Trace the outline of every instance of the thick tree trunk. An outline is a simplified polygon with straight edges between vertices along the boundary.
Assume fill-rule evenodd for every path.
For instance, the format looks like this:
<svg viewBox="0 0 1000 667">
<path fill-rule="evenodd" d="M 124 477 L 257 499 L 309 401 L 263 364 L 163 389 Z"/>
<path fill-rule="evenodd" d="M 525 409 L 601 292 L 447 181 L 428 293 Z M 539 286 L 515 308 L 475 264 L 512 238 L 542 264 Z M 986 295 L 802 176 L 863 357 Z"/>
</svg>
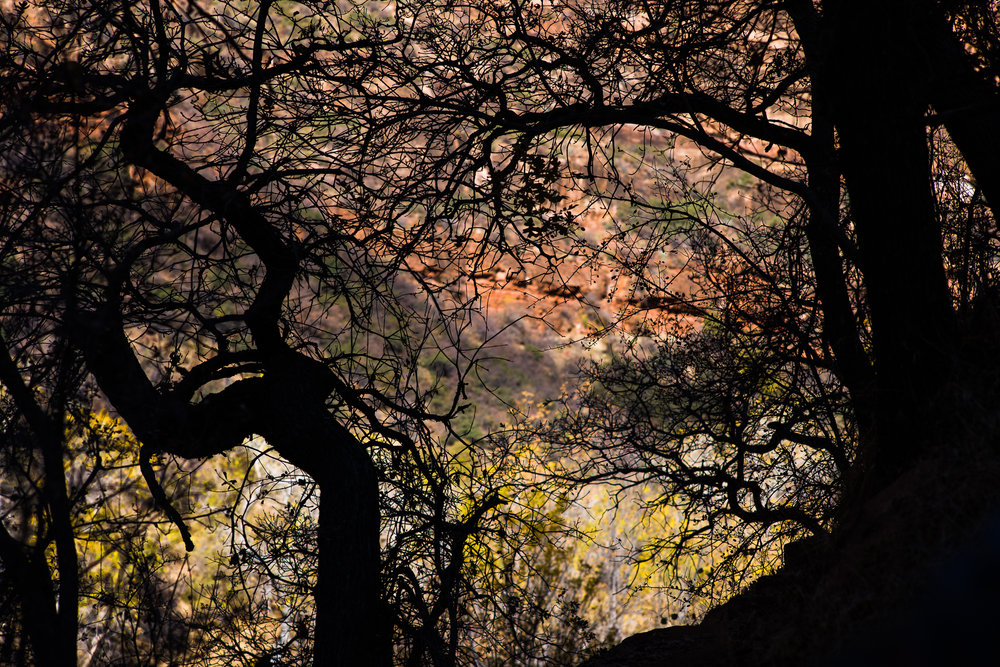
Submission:
<svg viewBox="0 0 1000 667">
<path fill-rule="evenodd" d="M 316 610 L 315 633 L 315 665 L 325 667 L 358 665 L 387 666 L 392 664 L 391 631 L 381 598 L 378 490 L 374 469 L 365 452 L 353 442 L 336 444 L 338 451 L 331 458 L 330 472 L 320 478 L 319 566 L 315 596 Z"/>
<path fill-rule="evenodd" d="M 813 151 L 807 163 L 809 188 L 812 194 L 810 215 L 805 231 L 816 281 L 816 293 L 823 312 L 823 335 L 833 351 L 838 375 L 852 396 L 862 442 L 873 438 L 873 408 L 874 376 L 871 360 L 864 346 L 858 317 L 851 299 L 841 248 L 841 174 L 837 158 L 836 139 L 831 100 L 827 98 L 828 89 L 814 87 L 811 109 Z M 801 37 L 808 61 L 813 61 L 822 55 L 820 27 L 811 0 L 791 2 L 788 9 Z"/>
<path fill-rule="evenodd" d="M 384 609 L 380 579 L 381 569 L 379 491 L 375 467 L 361 443 L 339 424 L 310 390 L 307 382 L 298 382 L 298 390 L 289 383 L 276 399 L 273 431 L 263 434 L 285 457 L 311 475 L 320 485 L 320 508 L 318 546 L 318 574 L 315 592 L 316 605 L 314 663 L 317 667 L 359 666 L 386 667 L 392 664 L 391 619 Z"/>
<path fill-rule="evenodd" d="M 81 318 L 81 343 L 88 352 L 88 361 L 104 391 L 143 442 L 158 450 L 189 458 L 207 457 L 234 447 L 253 434 L 261 435 L 281 456 L 313 477 L 320 485 L 319 570 L 316 591 L 315 664 L 319 666 L 362 665 L 378 667 L 391 664 L 391 622 L 383 608 L 380 580 L 380 522 L 378 478 L 373 464 L 360 442 L 333 418 L 324 402 L 332 389 L 326 366 L 292 352 L 279 353 L 268 359 L 268 372 L 262 377 L 242 379 L 192 405 L 182 396 L 156 394 L 133 355 L 115 312 L 109 309 Z"/>
<path fill-rule="evenodd" d="M 825 5 L 821 44 L 811 44 L 814 87 L 829 100 L 838 135 L 840 156 L 858 243 L 872 331 L 875 373 L 874 440 L 861 454 L 866 496 L 889 482 L 949 431 L 949 392 L 952 375 L 952 341 L 954 314 L 943 265 L 941 235 L 934 211 L 925 119 L 928 104 L 921 73 L 911 55 L 916 47 L 913 13 L 922 11 L 903 1 L 875 3 L 848 0 Z"/>
<path fill-rule="evenodd" d="M 840 201 L 840 173 L 836 163 L 835 136 L 828 103 L 820 93 L 814 96 L 812 113 L 813 137 L 818 147 L 815 156 L 808 163 L 808 182 L 814 198 L 805 232 L 816 280 L 816 293 L 823 312 L 823 335 L 833 351 L 838 375 L 851 394 L 861 448 L 874 438 L 874 402 L 875 380 L 871 362 L 864 346 L 860 327 L 850 295 L 839 243 Z"/>
</svg>

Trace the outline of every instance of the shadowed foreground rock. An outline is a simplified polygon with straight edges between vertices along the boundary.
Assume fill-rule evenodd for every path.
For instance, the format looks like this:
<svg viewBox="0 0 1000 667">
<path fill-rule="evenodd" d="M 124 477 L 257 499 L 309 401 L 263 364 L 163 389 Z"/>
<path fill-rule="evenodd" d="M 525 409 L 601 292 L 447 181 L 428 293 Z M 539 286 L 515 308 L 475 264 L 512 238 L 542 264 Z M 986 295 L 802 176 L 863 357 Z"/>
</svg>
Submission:
<svg viewBox="0 0 1000 667">
<path fill-rule="evenodd" d="M 613 665 L 626 665 L 630 667 L 658 667 L 670 665 L 711 665 L 724 658 L 724 651 L 720 650 L 717 640 L 710 629 L 699 625 L 694 626 L 677 626 L 657 629 L 629 637 L 607 652 L 585 663 L 585 667 L 609 667 Z"/>
<path fill-rule="evenodd" d="M 822 667 L 894 665 L 920 666 L 1000 664 L 1000 646 L 995 642 L 996 600 L 1000 599 L 1000 512 L 993 480 L 997 480 L 995 460 L 975 472 L 955 465 L 945 468 L 940 461 L 920 464 L 868 503 L 855 521 L 825 542 L 794 543 L 786 551 L 786 565 L 778 573 L 760 579 L 739 595 L 709 612 L 700 625 L 664 628 L 632 636 L 584 665 L 588 667 L 674 667 L 818 665 Z"/>
</svg>

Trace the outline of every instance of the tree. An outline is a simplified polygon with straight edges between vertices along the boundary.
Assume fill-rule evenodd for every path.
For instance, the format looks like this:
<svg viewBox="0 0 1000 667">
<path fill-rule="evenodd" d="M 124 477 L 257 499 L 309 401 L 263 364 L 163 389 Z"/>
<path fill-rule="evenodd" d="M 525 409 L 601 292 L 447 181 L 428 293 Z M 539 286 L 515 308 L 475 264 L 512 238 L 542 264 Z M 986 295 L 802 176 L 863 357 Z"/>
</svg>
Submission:
<svg viewBox="0 0 1000 667">
<path fill-rule="evenodd" d="M 639 474 L 665 482 L 665 501 L 688 500 L 755 532 L 790 524 L 817 534 L 850 522 L 865 502 L 958 432 L 991 442 L 994 363 L 997 174 L 989 165 L 998 141 L 996 13 L 962 2 L 718 2 L 462 3 L 415 0 L 376 10 L 363 3 L 143 3 L 110 7 L 81 0 L 54 0 L 32 6 L 5 4 L 2 120 L 5 289 L 17 297 L 1 315 L 11 363 L 2 379 L 13 402 L 11 424 L 50 436 L 53 467 L 66 410 L 56 388 L 42 420 L 17 375 L 63 348 L 73 391 L 91 382 L 142 442 L 139 464 L 157 505 L 191 547 L 185 520 L 152 471 L 154 455 L 199 459 L 230 451 L 257 435 L 319 485 L 313 657 L 318 664 L 389 663 L 395 632 L 404 634 L 414 660 L 453 660 L 462 625 L 467 545 L 503 507 L 502 483 L 467 484 L 472 506 L 453 480 L 491 470 L 491 449 L 455 429 L 487 335 L 475 336 L 479 272 L 503 273 L 509 281 L 545 283 L 564 298 L 582 296 L 574 280 L 586 267 L 611 262 L 632 311 L 670 310 L 708 322 L 685 342 L 595 371 L 612 400 L 594 402 L 594 415 L 637 417 L 626 440 L 608 424 L 590 432 L 615 455 L 585 460 L 576 478 Z M 712 199 L 720 180 L 736 171 L 751 176 L 754 206 L 736 212 Z M 679 290 L 666 251 L 688 256 L 702 276 L 689 290 Z M 445 360 L 446 371 L 429 380 L 417 362 L 429 351 Z M 582 223 L 600 206 L 613 212 L 609 226 L 595 232 Z M 72 535 L 64 533 L 60 569 L 71 572 Z M 431 565 L 414 574 L 411 547 Z M 48 505 L 65 507 L 56 485 Z"/>
<path fill-rule="evenodd" d="M 49 3 L 4 5 L 3 177 L 5 289 L 20 290 L 20 300 L 6 302 L 2 318 L 11 358 L 2 381 L 12 397 L 26 396 L 10 419 L 59 436 L 67 413 L 61 402 L 39 424 L 17 375 L 29 358 L 45 358 L 64 345 L 80 386 L 94 386 L 142 443 L 137 462 L 160 511 L 173 523 L 189 551 L 195 546 L 177 500 L 158 481 L 153 461 L 162 456 L 198 460 L 233 450 L 257 435 L 319 487 L 312 638 L 315 664 L 388 664 L 393 658 L 393 633 L 411 632 L 415 660 L 453 661 L 461 626 L 465 542 L 504 505 L 497 492 L 468 482 L 466 497 L 456 481 L 480 465 L 473 447 L 448 424 L 463 411 L 462 397 L 482 340 L 470 344 L 461 333 L 475 321 L 464 286 L 433 286 L 422 273 L 428 265 L 476 265 L 478 243 L 453 220 L 445 196 L 423 197 L 440 184 L 419 173 L 408 179 L 402 166 L 434 126 L 395 130 L 378 103 L 381 55 L 411 40 L 401 14 L 369 10 L 365 4 L 212 3 L 119 5 L 59 0 Z M 75 619 L 73 535 L 64 531 L 60 545 L 59 614 L 65 621 L 55 665 L 75 662 Z M 417 360 L 427 351 L 439 354 L 454 382 L 421 375 Z M 54 517 L 66 517 L 65 492 L 46 482 Z M 430 562 L 427 577 L 405 582 L 407 560 Z M 435 598 L 415 628 L 402 623 L 409 611 L 429 597 Z M 37 660 L 57 645 L 40 636 L 30 641 Z M 67 454 L 52 442 L 49 467 L 61 468 Z M 37 319 L 46 325 L 37 335 L 21 331 Z M 29 596 L 22 596 L 22 618 L 30 620 Z M 4 568 L 18 567 L 8 549 Z"/>
<path fill-rule="evenodd" d="M 743 523 L 791 523 L 815 533 L 850 524 L 864 503 L 921 460 L 957 439 L 987 444 L 995 431 L 979 400 L 993 395 L 994 264 L 997 176 L 987 157 L 998 148 L 996 6 L 979 3 L 687 2 L 677 2 L 495 3 L 476 8 L 446 4 L 448 12 L 420 14 L 422 46 L 399 59 L 411 71 L 418 112 L 453 119 L 456 136 L 476 138 L 452 152 L 479 155 L 462 177 L 497 238 L 520 238 L 548 248 L 553 237 L 570 236 L 581 253 L 615 262 L 636 291 L 635 304 L 651 308 L 673 303 L 706 315 L 714 330 L 691 337 L 689 348 L 650 355 L 636 365 L 611 365 L 596 374 L 636 421 L 629 451 L 640 458 L 644 447 L 663 455 L 640 472 L 664 480 L 667 498 L 688 491 Z M 621 225 L 596 239 L 573 231 L 571 206 L 559 213 L 560 190 L 606 206 L 622 205 Z M 757 186 L 753 209 L 737 215 L 711 203 L 718 180 L 734 170 L 746 173 Z M 677 291 L 660 252 L 676 247 L 693 258 L 701 290 Z M 519 218 L 518 196 L 535 186 L 553 193 L 540 225 Z M 707 425 L 709 440 L 696 438 L 699 456 L 718 474 L 703 476 L 681 444 L 693 421 Z M 741 462 L 749 457 L 788 456 L 793 463 L 753 476 Z M 701 161 L 669 163 L 678 140 L 703 152 Z M 743 409 L 731 433 L 717 433 L 729 400 Z M 637 462 L 624 454 L 599 474 L 630 474 Z M 814 472 L 798 467 L 803 447 L 823 460 Z M 622 444 L 629 439 L 606 423 L 604 433 Z M 660 422 L 666 409 L 678 419 L 672 428 Z M 701 373 L 685 380 L 690 363 Z"/>
<path fill-rule="evenodd" d="M 0 362 L 0 376 L 4 389 L 3 464 L 4 468 L 2 522 L 0 529 L 0 554 L 5 624 L 2 633 L 4 660 L 12 664 L 28 664 L 26 657 L 30 653 L 37 661 L 64 664 L 75 662 L 78 627 L 77 609 L 80 592 L 77 553 L 72 524 L 73 503 L 70 493 L 78 490 L 71 487 L 64 472 L 62 410 L 73 397 L 62 390 L 74 389 L 65 377 L 72 372 L 64 355 L 61 363 L 43 366 L 44 370 L 56 374 L 56 381 L 42 401 L 36 396 L 37 384 L 22 377 L 6 347 Z"/>
<path fill-rule="evenodd" d="M 6 623 L 3 632 L 4 659 L 14 664 L 27 664 L 29 655 L 39 662 L 66 664 L 75 661 L 79 624 L 77 613 L 80 591 L 77 549 L 72 525 L 76 494 L 89 480 L 74 485 L 65 468 L 65 450 L 68 436 L 63 417 L 75 410 L 83 398 L 83 374 L 79 356 L 34 298 L 49 291 L 51 273 L 30 271 L 39 251 L 34 239 L 14 251 L 6 234 L 2 256 L 3 286 L 0 291 L 6 317 L 0 332 L 0 381 L 3 416 L 2 433 L 3 500 L 0 542 Z M 4 161 L 18 165 L 3 185 L 2 217 L 4 230 L 24 229 L 18 210 L 18 192 L 52 176 L 52 162 L 29 153 L 9 155 Z M 54 139 L 50 132 L 40 132 L 37 138 L 43 144 Z"/>
</svg>

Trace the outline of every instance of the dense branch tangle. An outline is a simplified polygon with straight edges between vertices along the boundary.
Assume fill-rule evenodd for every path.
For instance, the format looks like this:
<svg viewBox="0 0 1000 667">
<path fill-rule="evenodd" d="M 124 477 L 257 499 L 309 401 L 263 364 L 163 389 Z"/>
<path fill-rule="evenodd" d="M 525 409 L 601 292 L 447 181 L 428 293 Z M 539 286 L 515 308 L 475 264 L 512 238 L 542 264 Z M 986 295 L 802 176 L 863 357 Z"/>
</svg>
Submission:
<svg viewBox="0 0 1000 667">
<path fill-rule="evenodd" d="M 456 492 L 444 467 L 454 452 L 435 444 L 461 406 L 462 378 L 475 366 L 475 350 L 463 347 L 469 299 L 439 299 L 415 271 L 428 263 L 452 261 L 443 240 L 460 232 L 435 212 L 414 209 L 413 178 L 399 178 L 399 165 L 385 147 L 418 147 L 422 127 L 407 138 L 384 127 L 384 107 L 371 104 L 383 81 L 375 70 L 386 52 L 406 38 L 400 18 L 345 4 L 323 8 L 287 3 L 151 2 L 145 5 L 55 2 L 5 13 L 9 47 L 5 65 L 14 94 L 6 100 L 2 131 L 9 145 L 45 153 L 40 127 L 73 127 L 54 143 L 67 159 L 47 191 L 23 206 L 22 230 L 37 224 L 57 231 L 63 246 L 47 307 L 78 349 L 103 395 L 143 443 L 140 464 L 156 500 L 193 548 L 180 516 L 156 481 L 149 460 L 157 453 L 199 459 L 228 451 L 259 435 L 285 459 L 311 475 L 321 488 L 314 639 L 316 664 L 385 664 L 393 659 L 394 619 L 384 597 L 395 583 L 382 580 L 380 505 L 392 512 L 397 496 L 412 493 L 404 510 L 416 518 L 406 529 L 428 532 L 440 578 L 405 604 L 430 604 L 429 626 L 403 629 L 423 634 L 451 633 L 443 659 L 456 652 L 465 538 L 449 544 Z M 415 362 L 429 348 L 457 367 L 458 385 L 421 386 Z M 494 493 L 470 499 L 473 517 L 461 525 L 466 538 L 499 507 Z M 454 392 L 441 412 L 430 411 L 429 399 L 441 391 Z M 38 271 L 56 256 L 51 245 L 32 258 Z M 28 244 L 32 234 L 7 229 L 7 244 Z M 392 476 L 384 466 L 408 466 Z"/>
<path fill-rule="evenodd" d="M 837 245 L 848 237 L 837 227 L 841 207 L 811 183 L 811 164 L 822 165 L 833 149 L 832 136 L 817 136 L 804 54 L 788 15 L 772 7 L 750 2 L 451 4 L 447 14 L 416 14 L 413 34 L 421 41 L 397 61 L 403 83 L 383 103 L 454 126 L 431 137 L 471 196 L 462 201 L 495 225 L 486 233 L 508 242 L 529 239 L 536 228 L 525 194 L 535 183 L 556 194 L 572 193 L 571 204 L 558 197 L 546 202 L 542 220 L 564 213 L 568 219 L 605 207 L 620 218 L 597 229 L 569 228 L 575 251 L 619 274 L 619 286 L 651 295 L 637 304 L 679 298 L 707 317 L 714 333 L 693 335 L 688 353 L 697 363 L 661 363 L 637 348 L 635 372 L 616 365 L 595 374 L 620 390 L 619 399 L 584 398 L 592 422 L 569 417 L 552 431 L 580 466 L 564 474 L 583 480 L 657 481 L 665 485 L 663 503 L 689 499 L 688 509 L 705 508 L 706 521 L 726 515 L 766 532 L 776 524 L 823 534 L 833 514 L 835 480 L 848 469 L 853 425 L 844 423 L 841 383 L 863 387 L 870 374 Z M 749 173 L 762 187 L 743 211 L 728 210 L 711 196 L 726 166 Z M 676 273 L 664 269 L 672 252 L 689 258 L 694 290 L 674 292 Z M 595 426 L 602 419 L 625 421 L 635 432 Z M 598 407 L 602 400 L 619 400 L 626 417 Z M 635 376 L 663 372 L 662 385 L 644 385 Z M 830 372 L 844 357 L 855 362 L 842 377 Z M 747 394 L 737 401 L 726 383 L 738 382 Z M 756 382 L 740 377 L 743 362 L 758 374 Z M 820 288 L 811 285 L 814 270 L 830 277 Z M 821 325 L 846 331 L 822 338 Z M 705 377 L 687 379 L 690 364 Z M 546 179 L 550 162 L 558 164 L 553 178 Z M 813 257 L 809 241 L 823 239 Z"/>
<path fill-rule="evenodd" d="M 709 315 L 708 332 L 689 339 L 690 352 L 705 352 L 706 340 L 750 367 L 721 375 L 740 387 L 740 372 L 759 373 L 761 391 L 795 377 L 774 411 L 739 425 L 760 439 L 709 432 L 699 451 L 718 445 L 718 465 L 707 478 L 680 456 L 691 421 L 659 431 L 659 417 L 639 413 L 649 401 L 634 397 L 645 385 L 616 364 L 596 374 L 621 387 L 620 409 L 655 430 L 625 438 L 611 424 L 588 440 L 606 438 L 620 446 L 603 472 L 594 473 L 589 459 L 576 474 L 585 479 L 641 472 L 690 498 L 688 484 L 710 493 L 708 505 L 750 524 L 790 523 L 821 534 L 923 456 L 985 418 L 952 393 L 957 386 L 980 386 L 981 344 L 955 339 L 958 321 L 981 328 L 997 285 L 968 273 L 969 262 L 996 256 L 995 239 L 981 245 L 995 225 L 997 175 L 985 162 L 984 146 L 996 147 L 995 18 L 953 3 L 842 3 L 667 0 L 659 3 L 447 3 L 448 14 L 416 14 L 418 45 L 404 54 L 411 84 L 386 102 L 429 117 L 457 119 L 441 154 L 469 153 L 453 136 L 477 138 L 483 154 L 462 177 L 475 205 L 506 224 L 504 238 L 515 238 L 533 228 L 514 206 L 534 172 L 544 181 L 546 159 L 565 165 L 546 188 L 576 190 L 578 201 L 629 205 L 620 224 L 583 237 L 584 254 L 620 265 L 621 273 L 656 299 L 692 299 L 692 293 L 672 293 L 674 277 L 659 270 L 667 250 L 678 248 L 690 257 L 698 308 Z M 777 481 L 789 468 L 758 469 L 771 483 L 746 478 L 745 455 L 779 444 L 792 469 L 816 456 L 822 463 L 789 484 Z M 720 167 L 735 167 L 757 181 L 758 196 L 741 212 L 713 201 Z M 701 418 L 705 405 L 671 406 L 672 390 L 684 384 L 684 367 L 664 368 L 640 346 L 633 363 L 665 372 L 660 392 L 670 415 Z M 932 132 L 939 150 L 953 157 L 931 162 L 928 146 Z M 681 136 L 703 153 L 685 168 L 694 151 L 675 150 Z M 711 404 L 732 398 L 724 388 L 705 390 Z M 586 430 L 569 418 L 555 436 Z M 957 181 L 971 189 L 963 202 L 954 200 Z M 661 457 L 634 468 L 650 449 Z M 700 381 L 726 383 L 711 370 Z M 970 289 L 985 299 L 973 306 Z"/>
<path fill-rule="evenodd" d="M 257 434 L 321 485 L 316 660 L 352 664 L 391 659 L 390 621 L 381 599 L 379 493 L 403 532 L 428 531 L 442 592 L 427 602 L 407 566 L 391 570 L 412 617 L 449 625 L 443 634 L 408 636 L 421 656 L 453 657 L 462 613 L 456 582 L 468 537 L 503 504 L 491 488 L 457 519 L 448 468 L 454 453 L 435 441 L 459 412 L 480 346 L 469 339 L 482 274 L 502 270 L 511 281 L 564 280 L 584 264 L 612 264 L 629 304 L 681 303 L 701 321 L 685 339 L 637 340 L 632 357 L 595 370 L 591 413 L 568 414 L 563 443 L 590 453 L 566 477 L 662 482 L 662 502 L 705 508 L 695 538 L 721 519 L 755 531 L 824 532 L 957 430 L 994 432 L 961 393 L 993 395 L 993 365 L 976 363 L 996 332 L 995 214 L 1000 188 L 990 161 L 998 150 L 995 34 L 988 19 L 958 3 L 762 2 L 401 2 L 377 11 L 364 4 L 165 2 L 114 5 L 58 0 L 35 7 L 5 5 L 4 106 L 0 126 L 6 174 L 44 165 L 5 190 L 7 271 L 38 276 L 6 315 L 12 322 L 42 319 L 82 353 L 87 371 L 150 452 L 197 458 L 228 450 Z M 457 381 L 421 380 L 414 362 L 425 349 L 443 353 Z M 748 204 L 721 202 L 717 189 L 737 171 L 750 175 Z M 3 383 L 16 385 L 17 361 L 46 347 L 24 333 L 9 341 L 15 363 Z M 680 254 L 691 278 L 684 290 L 669 262 Z M 971 324 L 972 335 L 955 338 L 959 322 Z M 910 59 L 927 46 L 940 58 Z"/>
</svg>

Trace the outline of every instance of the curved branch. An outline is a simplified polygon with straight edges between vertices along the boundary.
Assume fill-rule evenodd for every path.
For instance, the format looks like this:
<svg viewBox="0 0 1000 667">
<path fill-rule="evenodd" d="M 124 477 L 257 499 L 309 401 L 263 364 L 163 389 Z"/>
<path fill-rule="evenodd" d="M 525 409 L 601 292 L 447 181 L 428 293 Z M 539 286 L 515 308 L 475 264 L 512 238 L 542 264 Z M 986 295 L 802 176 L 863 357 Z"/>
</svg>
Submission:
<svg viewBox="0 0 1000 667">
<path fill-rule="evenodd" d="M 174 525 L 179 529 L 187 551 L 194 551 L 194 546 L 190 533 L 179 512 L 174 508 L 162 487 L 157 480 L 151 465 L 150 459 L 153 452 L 149 445 L 144 443 L 140 448 L 139 463 L 140 470 L 156 503 Z"/>
<path fill-rule="evenodd" d="M 247 195 L 229 183 L 207 179 L 170 153 L 156 148 L 153 142 L 153 127 L 159 112 L 157 103 L 150 95 L 131 104 L 120 134 L 120 147 L 126 160 L 149 171 L 174 187 L 198 205 L 219 215 L 236 230 L 264 264 L 266 272 L 256 296 L 246 313 L 246 319 L 259 349 L 277 352 L 288 349 L 278 328 L 284 300 L 291 290 L 299 264 L 296 254 L 253 205 Z"/>
</svg>

